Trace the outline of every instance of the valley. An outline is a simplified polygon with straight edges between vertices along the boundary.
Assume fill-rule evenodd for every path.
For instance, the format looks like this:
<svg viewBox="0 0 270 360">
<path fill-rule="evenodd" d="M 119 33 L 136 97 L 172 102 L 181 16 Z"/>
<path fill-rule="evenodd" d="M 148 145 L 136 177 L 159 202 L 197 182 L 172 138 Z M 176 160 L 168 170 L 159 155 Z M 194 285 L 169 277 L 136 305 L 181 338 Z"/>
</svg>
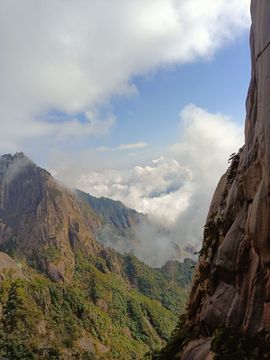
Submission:
<svg viewBox="0 0 270 360">
<path fill-rule="evenodd" d="M 38 167 L 22 153 L 0 156 L 0 270 L 0 355 L 12 359 L 141 359 L 146 352 L 159 348 L 168 341 L 177 322 L 179 313 L 183 312 L 193 271 L 194 261 L 187 259 L 182 263 L 175 261 L 165 264 L 163 268 L 152 268 L 139 260 L 133 254 L 121 254 L 111 248 L 105 247 L 96 241 L 95 233 L 105 225 L 110 226 L 112 235 L 132 230 L 131 225 L 140 219 L 141 215 L 130 209 L 124 208 L 123 204 L 104 199 L 100 200 L 103 212 L 97 211 L 99 199 L 95 199 L 96 206 L 92 206 L 85 200 L 89 195 L 69 190 L 59 183 L 45 170 Z M 107 210 L 103 205 L 104 201 L 114 206 L 113 210 Z M 129 218 L 121 217 L 122 211 L 130 213 Z"/>
</svg>

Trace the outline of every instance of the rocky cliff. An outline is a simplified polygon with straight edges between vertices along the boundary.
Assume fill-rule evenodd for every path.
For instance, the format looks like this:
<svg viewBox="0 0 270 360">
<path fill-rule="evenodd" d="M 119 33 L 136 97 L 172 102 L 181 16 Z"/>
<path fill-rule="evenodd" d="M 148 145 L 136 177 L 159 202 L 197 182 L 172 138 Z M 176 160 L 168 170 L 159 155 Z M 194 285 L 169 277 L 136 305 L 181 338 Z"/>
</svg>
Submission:
<svg viewBox="0 0 270 360">
<path fill-rule="evenodd" d="M 111 231 L 131 226 L 131 221 L 126 222 L 132 214 L 136 217 L 137 213 L 109 200 L 100 205 L 105 212 L 104 217 L 93 207 L 82 197 L 58 183 L 47 171 L 37 166 L 22 153 L 0 156 L 0 357 L 4 356 L 11 360 L 32 359 L 89 359 L 93 360 L 132 359 L 141 359 L 146 351 L 162 345 L 168 339 L 177 321 L 177 311 L 183 307 L 187 297 L 187 287 L 190 282 L 193 264 L 191 260 L 187 260 L 182 264 L 175 263 L 170 266 L 171 272 L 149 267 L 130 254 L 123 255 L 98 243 L 95 237 L 96 230 L 101 228 L 113 219 Z M 94 200 L 98 207 L 98 199 Z M 106 213 L 108 203 L 110 207 Z"/>
<path fill-rule="evenodd" d="M 22 254 L 38 268 L 45 272 L 54 280 L 69 281 L 72 277 L 75 265 L 74 254 L 74 249 L 78 247 L 90 255 L 98 252 L 100 248 L 93 236 L 85 215 L 83 216 L 79 205 L 74 198 L 73 194 L 55 181 L 53 177 L 45 170 L 38 167 L 22 153 L 18 153 L 13 156 L 9 155 L 0 156 L 0 247 L 2 251 L 11 253 Z"/>
<path fill-rule="evenodd" d="M 231 159 L 231 165 L 218 184 L 210 207 L 204 232 L 204 239 L 189 301 L 186 318 L 182 318 L 175 333 L 173 342 L 156 358 L 167 359 L 180 358 L 184 360 L 225 359 L 270 359 L 270 344 L 269 340 L 270 328 L 270 2 L 266 0 L 252 0 L 251 5 L 252 24 L 250 36 L 252 67 L 251 80 L 246 103 L 245 145 Z"/>
</svg>

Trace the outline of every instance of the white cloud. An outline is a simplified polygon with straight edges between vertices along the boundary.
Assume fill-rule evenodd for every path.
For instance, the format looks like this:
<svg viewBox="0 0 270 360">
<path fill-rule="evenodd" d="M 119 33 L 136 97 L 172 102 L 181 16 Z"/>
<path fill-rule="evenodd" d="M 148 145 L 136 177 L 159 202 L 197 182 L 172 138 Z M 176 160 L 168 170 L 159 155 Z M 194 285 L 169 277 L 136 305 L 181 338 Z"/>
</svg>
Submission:
<svg viewBox="0 0 270 360">
<path fill-rule="evenodd" d="M 180 135 L 179 142 L 171 147 L 165 157 L 157 158 L 147 165 L 133 167 L 129 170 L 106 170 L 102 172 L 96 172 L 86 173 L 80 177 L 77 186 L 95 196 L 105 196 L 122 201 L 128 206 L 142 212 L 150 214 L 152 221 L 151 226 L 144 226 L 140 231 L 139 236 L 141 241 L 134 251 L 139 257 L 153 265 L 159 265 L 170 258 L 185 255 L 185 247 L 190 245 L 198 248 L 200 245 L 203 227 L 212 195 L 219 179 L 228 166 L 227 161 L 231 153 L 237 151 L 243 142 L 243 129 L 235 124 L 230 118 L 221 114 L 213 114 L 194 105 L 187 105 L 180 114 Z M 169 231 L 165 233 L 159 230 L 165 227 Z"/>
<path fill-rule="evenodd" d="M 149 145 L 145 142 L 138 142 L 138 143 L 122 144 L 116 147 L 117 150 L 126 150 L 139 149 L 147 147 Z"/>
<path fill-rule="evenodd" d="M 0 70 L 1 74 L 0 91 L 0 142 L 2 151 L 12 151 L 23 145 L 31 143 L 31 139 L 41 139 L 45 142 L 55 136 L 55 140 L 82 136 L 102 133 L 111 126 L 113 121 L 101 118 L 101 126 L 86 119 L 86 123 L 81 124 L 75 115 L 79 113 L 84 113 L 86 118 L 89 111 L 106 103 L 114 95 L 133 94 L 137 91 L 132 81 L 132 77 L 166 65 L 183 63 L 209 57 L 227 41 L 239 35 L 249 24 L 249 0 L 113 0 L 109 1 L 101 0 L 49 0 L 45 1 L 35 0 L 16 1 L 12 0 L 2 0 L 0 15 Z M 70 115 L 57 124 L 49 122 L 44 115 L 55 110 Z"/>
<path fill-rule="evenodd" d="M 146 166 L 136 166 L 129 170 L 106 170 L 102 173 L 95 172 L 81 176 L 78 182 L 78 186 L 83 189 L 96 196 L 105 196 L 114 199 L 123 201 L 128 206 L 141 212 L 150 214 L 162 219 L 166 219 L 167 222 L 172 222 L 178 214 L 186 208 L 188 203 L 190 182 L 192 181 L 189 169 L 180 166 L 176 160 L 163 157 L 152 161 L 152 163 Z M 175 196 L 178 196 L 178 200 L 174 202 Z"/>
<path fill-rule="evenodd" d="M 194 105 L 189 105 L 183 109 L 180 115 L 181 119 L 180 126 L 181 136 L 179 142 L 171 147 L 170 151 L 170 155 L 175 157 L 184 166 L 188 167 L 192 173 L 193 177 L 193 189 L 189 201 L 189 205 L 183 214 L 178 217 L 174 225 L 174 233 L 181 234 L 181 238 L 196 246 L 200 245 L 202 230 L 207 214 L 210 202 L 219 179 L 228 166 L 227 161 L 232 152 L 237 152 L 244 142 L 243 128 L 234 123 L 229 117 L 219 113 L 213 114 Z"/>
<path fill-rule="evenodd" d="M 64 141 L 68 141 L 71 139 L 80 139 L 84 137 L 95 136 L 106 134 L 111 128 L 114 124 L 116 118 L 112 115 L 109 115 L 104 119 L 99 118 L 98 115 L 94 112 L 87 111 L 85 114 L 85 122 L 83 123 L 76 118 L 64 121 L 64 127 L 62 122 L 55 121 L 47 124 L 48 133 L 45 135 L 54 136 L 57 140 Z"/>
<path fill-rule="evenodd" d="M 143 149 L 147 147 L 148 145 L 148 143 L 144 142 L 136 142 L 138 143 L 133 143 L 121 144 L 115 147 L 111 147 L 101 146 L 95 149 L 100 152 L 116 151 L 121 150 L 119 151 L 126 150 Z"/>
</svg>

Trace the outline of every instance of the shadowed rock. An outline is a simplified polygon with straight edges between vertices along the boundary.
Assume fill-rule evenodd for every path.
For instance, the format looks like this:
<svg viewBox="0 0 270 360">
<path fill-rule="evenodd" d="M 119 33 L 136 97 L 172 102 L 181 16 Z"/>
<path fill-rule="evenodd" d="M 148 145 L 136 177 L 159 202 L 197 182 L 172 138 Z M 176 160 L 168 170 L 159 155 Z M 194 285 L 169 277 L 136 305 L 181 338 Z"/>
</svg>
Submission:
<svg viewBox="0 0 270 360">
<path fill-rule="evenodd" d="M 270 2 L 266 0 L 251 0 L 252 24 L 250 38 L 252 68 L 251 79 L 246 103 L 245 144 L 230 160 L 231 164 L 227 172 L 221 179 L 214 194 L 205 226 L 203 246 L 200 253 L 187 310 L 187 319 L 180 331 L 181 339 L 178 343 L 178 355 L 169 351 L 169 346 L 158 359 L 170 359 L 177 358 L 194 360 L 198 359 L 203 360 L 212 358 L 211 349 L 211 339 L 217 339 L 217 329 L 232 329 L 237 335 L 237 339 L 262 339 L 263 346 L 255 342 L 253 348 L 245 351 L 252 351 L 252 359 L 270 359 L 270 345 L 269 341 L 270 327 Z"/>
<path fill-rule="evenodd" d="M 270 2 L 266 0 L 253 0 L 251 4 L 252 23 L 250 39 L 252 66 L 252 75 L 246 104 L 247 112 L 245 130 L 245 145 L 231 160 L 231 166 L 221 180 L 214 195 L 210 208 L 205 229 L 203 246 L 195 277 L 188 307 L 188 322 L 198 328 L 199 332 L 210 337 L 219 326 L 239 328 L 244 334 L 254 335 L 263 330 L 270 331 L 270 319 L 269 315 L 270 303 L 270 45 Z"/>
<path fill-rule="evenodd" d="M 94 255 L 100 250 L 100 246 L 93 237 L 90 224 L 93 220 L 92 214 L 83 213 L 74 195 L 69 190 L 58 184 L 47 171 L 38 167 L 22 153 L 18 153 L 13 156 L 9 155 L 0 156 L 0 250 L 9 253 L 14 253 L 25 258 L 36 267 L 45 272 L 55 281 L 70 281 L 73 275 L 75 261 L 74 256 L 75 249 Z"/>
</svg>

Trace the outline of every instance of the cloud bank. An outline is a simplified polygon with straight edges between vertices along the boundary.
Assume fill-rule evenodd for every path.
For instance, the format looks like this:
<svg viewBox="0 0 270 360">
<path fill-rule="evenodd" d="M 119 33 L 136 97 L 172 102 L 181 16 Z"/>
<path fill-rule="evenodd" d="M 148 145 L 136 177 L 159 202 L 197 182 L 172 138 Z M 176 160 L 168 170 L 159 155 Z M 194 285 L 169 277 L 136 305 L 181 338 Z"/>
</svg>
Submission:
<svg viewBox="0 0 270 360">
<path fill-rule="evenodd" d="M 0 91 L 0 151 L 13 151 L 19 148 L 30 147 L 31 141 L 44 142 L 46 146 L 57 142 L 69 144 L 70 139 L 78 142 L 86 136 L 99 136 L 110 130 L 114 122 L 114 116 L 108 111 L 97 115 L 97 109 L 106 105 L 113 96 L 132 95 L 137 91 L 132 80 L 135 75 L 143 75 L 160 67 L 181 64 L 211 57 L 217 49 L 236 37 L 249 26 L 249 0 L 138 0 L 91 0 L 49 0 L 45 1 L 31 0 L 20 1 L 10 0 L 2 0 L 0 15 L 0 70 L 1 74 Z"/>
<path fill-rule="evenodd" d="M 235 124 L 230 118 L 222 114 L 213 114 L 194 105 L 187 105 L 180 114 L 179 141 L 170 148 L 164 156 L 154 160 L 147 165 L 141 166 L 137 165 L 128 170 L 108 170 L 83 174 L 77 184 L 79 188 L 96 196 L 105 196 L 116 200 L 120 200 L 128 206 L 141 212 L 149 214 L 151 224 L 144 224 L 138 233 L 139 242 L 133 249 L 136 255 L 152 265 L 157 266 L 173 258 L 183 258 L 192 249 L 198 249 L 201 243 L 203 227 L 210 202 L 213 192 L 221 175 L 225 172 L 230 154 L 238 150 L 243 143 L 243 129 Z"/>
</svg>

